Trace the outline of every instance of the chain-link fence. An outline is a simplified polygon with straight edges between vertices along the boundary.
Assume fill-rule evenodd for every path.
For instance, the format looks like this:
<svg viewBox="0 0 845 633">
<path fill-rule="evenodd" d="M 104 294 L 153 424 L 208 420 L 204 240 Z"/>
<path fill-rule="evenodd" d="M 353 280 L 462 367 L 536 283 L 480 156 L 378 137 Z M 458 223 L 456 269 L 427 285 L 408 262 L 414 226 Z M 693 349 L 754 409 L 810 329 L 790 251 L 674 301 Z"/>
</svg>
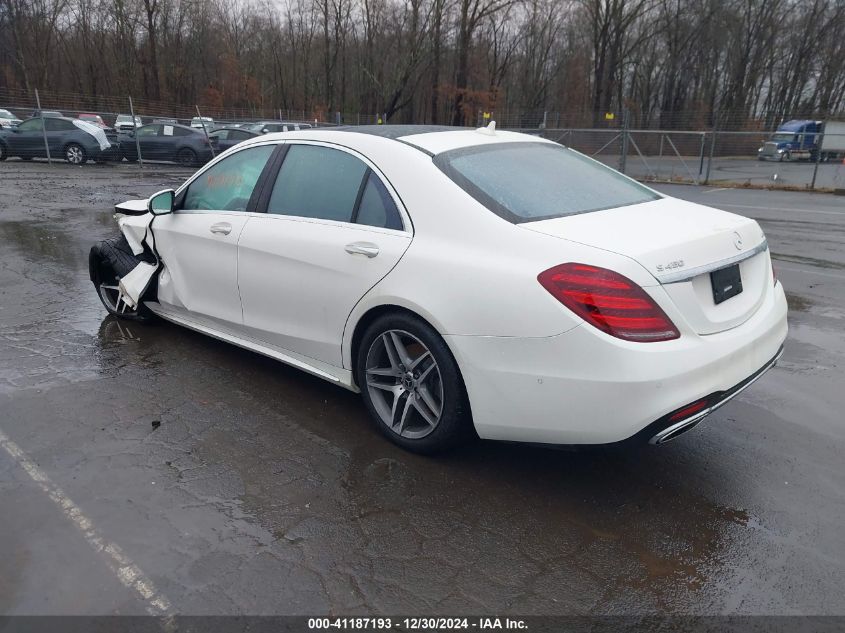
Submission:
<svg viewBox="0 0 845 633">
<path fill-rule="evenodd" d="M 636 179 L 648 182 L 669 182 L 762 188 L 808 189 L 825 191 L 845 189 L 845 130 L 836 125 L 836 132 L 826 132 L 822 130 L 811 138 L 775 133 L 721 131 L 684 131 L 625 129 L 595 129 L 585 128 L 536 130 L 536 134 L 556 141 L 590 156 Z"/>
<path fill-rule="evenodd" d="M 805 115 L 793 117 L 813 127 L 787 133 L 778 131 L 780 121 L 697 112 L 646 114 L 628 111 L 612 113 L 501 110 L 478 110 L 474 125 L 483 126 L 495 120 L 499 129 L 515 129 L 552 139 L 597 159 L 637 179 L 650 182 L 674 182 L 730 186 L 830 190 L 845 189 L 845 123 Z M 232 108 L 178 104 L 119 96 L 94 96 L 81 94 L 0 89 L 0 110 L 5 109 L 22 119 L 37 115 L 39 111 L 56 111 L 67 117 L 99 116 L 102 124 L 113 129 L 120 115 L 123 129 L 108 132 L 124 157 L 142 163 L 145 157 L 142 145 L 132 132 L 137 125 L 155 124 L 193 126 L 207 136 L 224 127 L 244 127 L 259 121 L 317 126 L 390 124 L 386 114 L 328 112 L 322 109 L 300 110 L 271 107 Z M 210 141 L 211 157 L 218 150 Z M 48 149 L 46 134 L 43 145 Z"/>
</svg>

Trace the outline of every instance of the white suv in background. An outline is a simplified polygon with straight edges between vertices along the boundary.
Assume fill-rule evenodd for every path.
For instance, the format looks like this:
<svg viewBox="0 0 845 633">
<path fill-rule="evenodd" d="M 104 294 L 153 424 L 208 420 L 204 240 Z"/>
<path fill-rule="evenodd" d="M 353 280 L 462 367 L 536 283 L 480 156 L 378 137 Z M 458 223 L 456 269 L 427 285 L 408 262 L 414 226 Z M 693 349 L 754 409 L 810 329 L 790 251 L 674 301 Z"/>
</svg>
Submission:
<svg viewBox="0 0 845 633">
<path fill-rule="evenodd" d="M 116 117 L 114 128 L 119 132 L 125 132 L 134 131 L 137 127 L 141 127 L 143 124 L 140 116 L 135 116 L 133 121 L 132 115 L 121 114 Z"/>
<path fill-rule="evenodd" d="M 207 131 L 214 129 L 214 122 L 213 118 L 209 117 L 193 117 L 190 123 L 190 127 L 198 129 L 203 129 L 204 126 Z"/>
<path fill-rule="evenodd" d="M 13 114 L 8 110 L 0 109 L 0 128 L 7 128 L 16 127 L 22 121 Z"/>
</svg>

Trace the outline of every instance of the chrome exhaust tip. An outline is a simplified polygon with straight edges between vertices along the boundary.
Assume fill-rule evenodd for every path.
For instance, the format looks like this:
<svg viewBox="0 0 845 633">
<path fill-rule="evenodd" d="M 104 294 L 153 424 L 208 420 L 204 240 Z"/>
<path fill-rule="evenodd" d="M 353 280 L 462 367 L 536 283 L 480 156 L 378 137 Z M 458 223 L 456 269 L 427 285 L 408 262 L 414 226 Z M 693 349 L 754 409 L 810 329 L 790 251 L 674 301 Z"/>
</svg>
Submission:
<svg viewBox="0 0 845 633">
<path fill-rule="evenodd" d="M 678 437 L 697 426 L 703 419 L 744 391 L 776 365 L 785 350 L 781 347 L 775 357 L 748 379 L 728 392 L 723 397 L 706 408 L 674 424 L 668 426 L 660 431 L 651 438 L 648 443 L 654 445 L 660 445 Z"/>
</svg>

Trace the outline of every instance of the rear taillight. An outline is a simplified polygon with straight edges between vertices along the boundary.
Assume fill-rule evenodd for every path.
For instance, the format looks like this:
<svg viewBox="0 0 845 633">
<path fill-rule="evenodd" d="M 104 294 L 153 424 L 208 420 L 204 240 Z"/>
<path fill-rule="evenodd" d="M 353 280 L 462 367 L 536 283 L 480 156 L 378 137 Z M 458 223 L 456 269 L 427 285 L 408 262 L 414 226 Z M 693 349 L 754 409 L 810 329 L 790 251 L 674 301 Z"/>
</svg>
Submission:
<svg viewBox="0 0 845 633">
<path fill-rule="evenodd" d="M 608 269 L 577 263 L 566 263 L 547 270 L 538 275 L 538 282 L 560 302 L 590 324 L 611 335 L 624 340 L 643 342 L 665 341 L 679 338 L 680 333 L 665 313 L 643 289 L 626 277 Z"/>
</svg>

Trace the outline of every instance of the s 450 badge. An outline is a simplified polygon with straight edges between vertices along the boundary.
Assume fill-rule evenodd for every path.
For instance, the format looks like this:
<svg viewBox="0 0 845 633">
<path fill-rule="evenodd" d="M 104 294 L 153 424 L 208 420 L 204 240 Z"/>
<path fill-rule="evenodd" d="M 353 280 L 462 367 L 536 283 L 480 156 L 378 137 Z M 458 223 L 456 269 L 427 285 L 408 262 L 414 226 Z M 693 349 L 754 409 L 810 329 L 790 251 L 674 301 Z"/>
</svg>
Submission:
<svg viewBox="0 0 845 633">
<path fill-rule="evenodd" d="M 684 267 L 684 260 L 681 259 L 679 260 L 672 261 L 666 264 L 658 264 L 656 267 L 657 272 L 665 272 Z"/>
</svg>

